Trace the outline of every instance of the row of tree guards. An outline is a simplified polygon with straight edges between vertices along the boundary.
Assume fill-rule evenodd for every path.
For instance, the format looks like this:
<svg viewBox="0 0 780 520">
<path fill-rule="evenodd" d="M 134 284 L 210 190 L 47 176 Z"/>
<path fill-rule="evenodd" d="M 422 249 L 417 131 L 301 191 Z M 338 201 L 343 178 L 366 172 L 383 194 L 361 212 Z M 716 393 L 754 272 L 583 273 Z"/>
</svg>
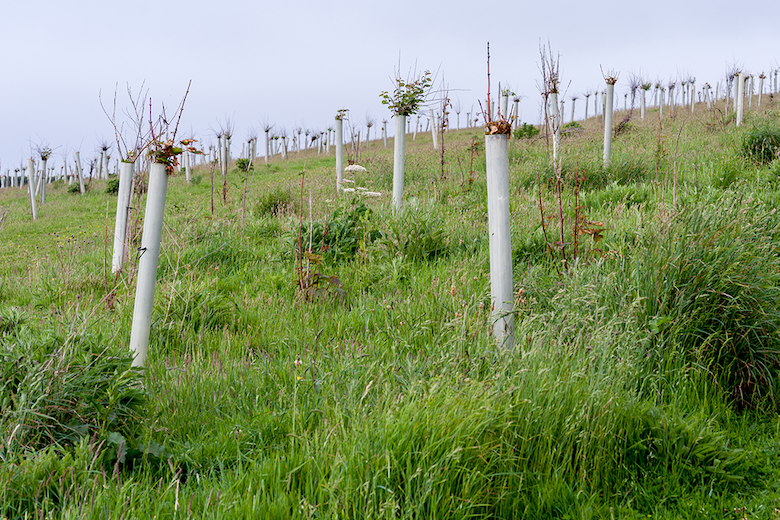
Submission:
<svg viewBox="0 0 780 520">
<path fill-rule="evenodd" d="M 487 129 L 485 139 L 486 176 L 489 229 L 489 244 L 492 334 L 497 344 L 506 349 L 514 349 L 514 290 L 510 225 L 508 140 L 511 134 L 511 123 L 505 116 L 508 104 L 502 100 L 498 114 L 498 121 L 494 123 L 492 114 L 486 114 Z M 138 280 L 130 342 L 130 347 L 134 354 L 134 366 L 143 366 L 147 357 L 157 270 L 159 256 L 168 173 L 164 164 L 153 163 L 150 169 L 147 203 L 139 262 Z M 418 110 L 430 85 L 430 76 L 427 72 L 415 81 L 406 82 L 392 95 L 384 93 L 384 103 L 389 105 L 395 121 L 393 184 L 392 204 L 396 212 L 403 212 L 404 171 L 407 118 Z M 132 177 L 132 163 L 123 166 L 117 214 L 117 228 L 115 233 L 114 264 L 115 270 L 121 269 L 125 248 L 125 238 L 119 222 L 127 223 L 130 187 L 123 179 Z M 611 154 L 612 120 L 616 75 L 606 75 L 605 103 L 604 164 L 608 166 Z M 553 162 L 557 169 L 559 134 L 563 112 L 558 107 L 557 74 L 549 84 L 551 109 L 547 117 L 553 131 Z M 336 184 L 337 194 L 343 190 L 343 121 L 347 110 L 338 110 L 335 118 Z M 737 124 L 741 122 L 744 81 L 743 74 L 738 74 L 738 90 L 736 98 Z M 227 164 L 226 145 L 222 144 L 223 163 Z"/>
<path fill-rule="evenodd" d="M 489 247 L 493 336 L 498 344 L 509 349 L 514 348 L 514 292 L 511 251 L 510 224 L 508 140 L 511 134 L 511 117 L 507 119 L 508 95 L 503 92 L 500 101 L 497 123 L 493 118 L 492 104 L 488 93 L 487 105 L 491 109 L 485 116 L 487 127 L 485 143 L 487 198 L 489 225 Z M 383 93 L 385 104 L 389 105 L 396 122 L 396 136 L 394 144 L 393 194 L 393 205 L 397 212 L 403 211 L 404 171 L 407 118 L 416 112 L 423 92 L 427 87 L 423 77 L 415 82 L 397 82 L 398 86 L 394 94 Z M 559 142 L 563 111 L 558 102 L 559 75 L 557 62 L 551 59 L 546 63 L 553 68 L 543 67 L 545 83 L 545 98 L 549 100 L 549 110 L 545 110 L 547 123 L 552 131 L 553 168 L 559 170 Z M 614 89 L 618 80 L 617 73 L 607 73 L 604 78 L 606 85 L 604 92 L 604 135 L 603 162 L 605 167 L 610 165 L 613 127 Z M 744 89 L 744 74 L 740 72 L 736 74 L 735 99 L 736 124 L 741 125 L 745 98 Z M 337 190 L 341 184 L 343 164 L 337 159 Z M 645 115 L 645 91 L 644 87 L 641 106 L 643 119 Z M 690 89 L 691 111 L 695 105 L 693 89 Z M 337 117 L 337 130 L 340 126 L 342 112 Z M 341 145 L 341 140 L 337 139 L 337 158 Z M 660 106 L 663 106 L 663 90 L 661 90 Z M 706 89 L 704 99 L 711 103 Z M 436 118 L 432 115 L 431 119 L 436 125 Z"/>
<path fill-rule="evenodd" d="M 630 94 L 632 108 L 638 91 L 640 118 L 645 119 L 647 106 L 657 106 L 661 115 L 677 106 L 688 107 L 693 111 L 697 103 L 705 103 L 710 110 L 713 102 L 723 98 L 734 113 L 739 125 L 743 123 L 746 101 L 748 110 L 753 107 L 753 98 L 757 97 L 757 105 L 762 106 L 764 92 L 768 90 L 770 94 L 779 93 L 778 72 L 774 71 L 768 76 L 763 73 L 757 76 L 737 72 L 728 73 L 724 87 L 717 81 L 714 88 L 706 83 L 697 91 L 694 78 L 664 85 L 658 82 L 654 84 L 632 77 L 630 81 L 630 91 L 624 94 L 623 110 L 628 110 L 628 99 Z M 36 194 L 41 192 L 40 183 L 62 180 L 72 184 L 78 181 L 82 192 L 84 182 L 80 158 L 77 151 L 75 163 L 70 169 L 66 163 L 57 169 L 50 167 L 43 169 L 35 163 Z M 338 129 L 328 128 L 325 133 L 299 129 L 293 132 L 292 151 L 297 152 L 308 150 L 311 142 L 319 153 L 329 153 Z M 593 114 L 599 113 L 599 100 L 601 100 L 602 114 L 606 118 L 609 85 L 605 90 L 570 96 L 571 103 L 569 121 L 575 121 L 576 102 L 584 97 L 584 119 L 588 118 L 590 106 L 590 97 L 593 96 Z M 289 138 L 284 131 L 282 136 L 270 134 L 271 126 L 266 126 L 264 158 L 267 163 L 275 154 L 287 159 Z M 89 178 L 108 179 L 111 172 L 108 164 L 111 159 L 109 147 L 106 143 L 100 145 L 100 155 L 89 162 Z M 23 165 L 13 170 L 7 169 L 5 174 L 0 173 L 0 188 L 25 187 L 30 183 L 29 167 Z M 511 113 L 510 119 L 513 125 L 518 125 L 519 104 L 520 98 L 506 88 L 501 94 L 499 103 L 501 114 Z M 221 168 L 230 161 L 230 139 L 220 135 L 218 147 L 211 146 L 209 156 L 216 159 Z M 431 109 L 427 121 L 425 131 L 430 130 L 436 148 L 437 135 L 441 127 L 441 115 Z M 404 130 L 397 123 L 395 135 L 408 134 L 414 139 L 421 130 L 419 113 L 414 127 L 411 118 L 407 116 Z M 257 137 L 251 137 L 242 147 L 240 158 L 257 158 Z M 184 152 L 182 160 L 188 182 L 191 178 L 192 156 Z M 383 121 L 380 138 L 386 148 L 388 144 L 387 121 Z M 362 133 L 358 130 L 350 136 L 354 146 L 360 147 Z M 470 127 L 477 122 L 471 111 L 466 113 L 466 126 Z M 374 122 L 367 119 L 365 141 L 367 147 L 370 140 L 370 129 Z M 494 102 L 489 104 L 491 118 L 495 112 Z M 615 105 L 613 84 L 609 100 Z M 561 99 L 559 109 L 562 115 L 565 101 Z M 120 164 L 118 160 L 113 174 L 118 174 Z M 141 163 L 139 170 L 148 170 L 148 165 Z M 507 112 L 510 97 L 513 103 L 512 110 Z M 456 128 L 460 128 L 460 111 L 457 111 L 458 119 Z M 652 100 L 647 100 L 647 95 L 652 93 Z M 342 135 L 340 142 L 344 143 L 342 126 Z"/>
<path fill-rule="evenodd" d="M 112 272 L 119 273 L 126 262 L 129 247 L 127 232 L 135 164 L 142 150 L 149 148 L 149 180 L 138 266 L 137 286 L 129 346 L 133 354 L 133 366 L 144 366 L 147 358 L 157 271 L 159 259 L 168 177 L 178 165 L 177 156 L 182 155 L 188 182 L 190 178 L 190 153 L 202 154 L 190 145 L 194 140 L 183 140 L 175 145 L 173 136 L 170 140 L 155 139 L 152 131 L 153 139 L 144 146 L 136 145 L 126 156 L 119 169 L 119 185 L 112 259 Z M 511 134 L 511 121 L 517 121 L 517 98 L 513 110 L 514 117 L 507 117 L 509 93 L 504 92 L 500 98 L 498 116 L 495 120 L 489 94 L 487 102 L 485 146 L 493 336 L 500 346 L 512 349 L 514 345 L 514 298 L 510 230 L 508 141 Z M 392 94 L 382 93 L 383 103 L 388 105 L 395 120 L 393 183 L 392 205 L 396 212 L 403 212 L 405 147 L 409 118 L 419 110 L 431 85 L 431 74 L 427 71 L 418 78 L 410 81 L 397 80 L 397 88 Z M 52 150 L 45 148 L 39 151 L 41 161 L 39 169 L 32 158 L 27 163 L 27 182 L 33 219 L 37 219 L 37 203 L 44 204 L 49 170 L 47 164 Z M 557 69 L 549 77 L 545 74 L 546 118 L 553 135 L 553 166 L 558 168 L 559 136 L 563 111 L 558 99 Z M 604 107 L 604 165 L 609 165 L 611 152 L 612 120 L 616 75 L 609 74 L 605 76 Z M 347 110 L 341 109 L 335 117 L 336 183 L 337 194 L 343 190 L 343 150 L 344 146 L 343 123 Z M 735 73 L 735 99 L 736 125 L 742 124 L 745 96 L 745 74 Z M 229 136 L 221 136 L 218 155 L 224 175 L 229 159 Z M 80 157 L 76 152 L 76 167 L 81 193 L 84 189 Z M 107 146 L 100 158 L 100 172 L 108 171 Z M 440 128 L 435 112 L 431 111 L 433 139 Z M 247 152 L 256 158 L 256 138 L 248 142 Z M 662 111 L 664 89 L 659 89 L 659 106 Z M 266 159 L 269 154 L 268 128 L 266 128 Z M 24 186 L 24 176 L 17 176 L 20 186 Z M 382 133 L 387 147 L 386 123 Z M 644 117 L 645 100 L 643 94 L 641 106 Z M 695 103 L 691 92 L 691 107 Z M 329 152 L 330 137 L 326 145 Z"/>
</svg>

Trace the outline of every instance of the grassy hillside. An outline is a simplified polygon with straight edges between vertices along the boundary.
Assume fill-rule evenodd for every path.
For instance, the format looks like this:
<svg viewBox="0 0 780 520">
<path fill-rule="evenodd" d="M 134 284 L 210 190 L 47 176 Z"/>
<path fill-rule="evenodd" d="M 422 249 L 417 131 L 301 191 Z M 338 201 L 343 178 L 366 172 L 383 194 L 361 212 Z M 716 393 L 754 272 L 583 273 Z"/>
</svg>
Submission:
<svg viewBox="0 0 780 520">
<path fill-rule="evenodd" d="M 129 369 L 129 340 L 138 256 L 116 277 L 109 272 L 116 198 L 97 180 L 83 197 L 55 183 L 32 222 L 26 192 L 12 188 L 0 191 L 0 207 L 8 210 L 0 231 L 0 518 L 684 518 L 780 518 L 780 434 L 778 376 L 780 369 L 780 159 L 755 152 L 747 137 L 780 135 L 776 99 L 749 113 L 742 128 L 717 109 L 648 111 L 647 119 L 618 112 L 611 167 L 601 167 L 601 120 L 592 117 L 563 136 L 563 197 L 559 202 L 545 136 L 510 141 L 510 179 L 517 338 L 515 351 L 497 350 L 491 337 L 484 141 L 481 128 L 446 132 L 443 160 L 427 133 L 407 138 L 405 212 L 391 212 L 392 150 L 375 140 L 356 158 L 368 171 L 351 180 L 382 197 L 335 193 L 335 158 L 310 151 L 254 165 L 242 211 L 243 173 L 231 169 L 225 201 L 218 168 L 212 209 L 211 169 L 199 166 L 190 185 L 178 174 L 169 185 L 148 363 L 144 371 Z M 139 247 L 145 195 L 133 197 L 133 249 Z"/>
</svg>

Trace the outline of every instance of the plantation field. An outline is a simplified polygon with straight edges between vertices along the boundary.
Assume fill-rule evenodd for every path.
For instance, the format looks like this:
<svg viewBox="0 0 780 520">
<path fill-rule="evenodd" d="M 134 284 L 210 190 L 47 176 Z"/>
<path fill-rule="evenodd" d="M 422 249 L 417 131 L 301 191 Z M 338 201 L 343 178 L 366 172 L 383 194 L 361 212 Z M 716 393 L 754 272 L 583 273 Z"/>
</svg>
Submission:
<svg viewBox="0 0 780 520">
<path fill-rule="evenodd" d="M 562 143 L 563 196 L 558 200 L 546 134 L 510 139 L 510 194 L 517 344 L 513 351 L 497 348 L 491 335 L 490 274 L 483 128 L 446 131 L 443 156 L 433 148 L 430 132 L 407 137 L 404 211 L 392 211 L 393 148 L 374 140 L 354 158 L 368 171 L 345 177 L 381 197 L 335 192 L 335 157 L 312 150 L 254 163 L 243 205 L 244 173 L 230 168 L 225 199 L 219 169 L 208 166 L 198 166 L 189 185 L 181 173 L 170 178 L 147 368 L 131 370 L 128 352 L 145 194 L 134 193 L 131 226 L 134 254 L 121 274 L 110 274 L 116 197 L 97 179 L 83 197 L 54 182 L 33 223 L 26 190 L 0 189 L 0 284 L 0 518 L 669 518 L 780 519 L 780 217 L 780 121 L 778 100 L 766 98 L 739 126 L 719 108 L 649 110 L 644 121 L 636 110 L 613 140 L 611 166 L 602 167 L 602 121 L 594 117 L 564 132 Z"/>
</svg>

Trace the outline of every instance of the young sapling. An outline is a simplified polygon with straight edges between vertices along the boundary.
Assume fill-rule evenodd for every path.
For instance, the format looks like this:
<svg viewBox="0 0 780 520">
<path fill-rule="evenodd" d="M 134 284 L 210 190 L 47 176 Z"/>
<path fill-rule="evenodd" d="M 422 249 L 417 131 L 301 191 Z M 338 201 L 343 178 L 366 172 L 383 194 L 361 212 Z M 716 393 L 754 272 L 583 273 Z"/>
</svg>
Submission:
<svg viewBox="0 0 780 520">
<path fill-rule="evenodd" d="M 611 159 L 612 131 L 613 110 L 614 92 L 614 86 L 618 79 L 617 73 L 608 71 L 604 78 L 606 85 L 606 98 L 604 126 L 604 142 L 603 161 L 604 167 L 608 167 Z"/>
<path fill-rule="evenodd" d="M 403 205 L 404 170 L 405 152 L 405 136 L 406 120 L 408 116 L 416 114 L 424 101 L 432 80 L 430 72 L 426 71 L 414 79 L 403 80 L 396 72 L 395 88 L 392 94 L 386 91 L 381 93 L 382 103 L 388 106 L 396 120 L 394 143 L 393 203 L 396 210 L 400 211 Z"/>
<path fill-rule="evenodd" d="M 162 116 L 156 127 L 150 123 L 150 141 L 143 147 L 147 150 L 152 163 L 149 169 L 149 180 L 146 206 L 138 267 L 138 274 L 130 340 L 130 347 L 133 357 L 132 366 L 143 367 L 147 358 L 152 318 L 153 305 L 162 234 L 164 210 L 169 176 L 173 174 L 178 167 L 178 156 L 186 150 L 197 154 L 203 153 L 192 146 L 193 141 L 189 140 L 176 141 L 176 133 L 187 95 L 186 92 L 175 117 L 176 125 L 170 133 L 166 119 Z"/>
<path fill-rule="evenodd" d="M 574 122 L 575 120 L 575 110 L 576 102 L 578 98 L 576 94 L 571 97 L 572 104 L 571 107 L 571 113 L 570 122 Z"/>
<path fill-rule="evenodd" d="M 493 337 L 499 345 L 511 350 L 515 345 L 514 331 L 514 291 L 510 224 L 508 139 L 511 135 L 511 123 L 500 113 L 495 121 L 488 112 L 485 116 L 485 145 L 489 240 L 489 251 L 491 294 L 491 315 Z M 488 86 L 487 103 L 490 104 L 490 87 L 489 46 L 488 48 Z"/>
<path fill-rule="evenodd" d="M 641 83 L 640 88 L 640 113 L 641 119 L 645 119 L 646 113 L 646 98 L 648 90 L 651 88 L 651 83 L 646 81 Z"/>
<path fill-rule="evenodd" d="M 592 93 L 589 89 L 585 94 L 585 107 L 584 120 L 588 120 L 588 114 L 589 98 L 592 94 Z"/>
<path fill-rule="evenodd" d="M 737 75 L 737 93 L 735 98 L 736 116 L 736 126 L 740 126 L 743 120 L 744 106 L 744 101 L 745 79 L 744 73 L 741 70 Z"/>
<path fill-rule="evenodd" d="M 342 190 L 344 166 L 343 161 L 343 120 L 346 118 L 348 110 L 346 109 L 339 109 L 336 114 L 335 119 L 335 145 L 336 149 L 335 153 L 336 157 L 336 191 L 338 195 Z"/>
</svg>

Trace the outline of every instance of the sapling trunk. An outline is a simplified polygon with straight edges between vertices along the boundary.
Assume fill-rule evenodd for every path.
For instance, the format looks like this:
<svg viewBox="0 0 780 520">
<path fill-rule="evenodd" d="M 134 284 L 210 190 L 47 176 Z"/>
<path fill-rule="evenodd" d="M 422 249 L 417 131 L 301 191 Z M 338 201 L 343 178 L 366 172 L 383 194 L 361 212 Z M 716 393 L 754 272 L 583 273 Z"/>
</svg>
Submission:
<svg viewBox="0 0 780 520">
<path fill-rule="evenodd" d="M 125 255 L 125 242 L 131 194 L 130 188 L 134 173 L 134 163 L 122 161 L 119 173 L 119 184 L 116 213 L 112 262 L 112 273 L 119 272 L 123 266 Z"/>
<path fill-rule="evenodd" d="M 561 125 L 558 101 L 558 92 L 553 92 L 549 94 L 550 106 L 550 116 L 548 125 L 553 138 L 553 163 L 558 165 L 560 149 L 560 129 Z"/>
<path fill-rule="evenodd" d="M 343 166 L 343 121 L 338 118 L 335 121 L 335 145 L 336 149 L 335 153 L 336 157 L 336 189 L 337 193 L 340 193 L 342 189 L 344 164 Z"/>
<path fill-rule="evenodd" d="M 30 197 L 32 218 L 33 220 L 37 220 L 37 209 L 35 197 L 35 167 L 33 159 L 28 159 L 28 174 L 29 180 L 28 185 Z"/>
<path fill-rule="evenodd" d="M 489 249 L 493 335 L 498 344 L 508 349 L 514 348 L 514 297 L 512 263 L 512 254 L 510 228 L 508 138 L 507 134 L 485 135 L 486 172 L 489 227 Z"/>
<path fill-rule="evenodd" d="M 737 79 L 737 94 L 735 98 L 736 116 L 736 126 L 741 126 L 743 118 L 744 94 L 745 87 L 744 74 L 743 72 L 739 72 Z"/>
<path fill-rule="evenodd" d="M 396 126 L 394 140 L 394 159 L 393 182 L 393 201 L 396 211 L 402 210 L 403 200 L 404 178 L 405 146 L 405 134 L 404 130 L 406 125 L 406 116 L 395 114 Z"/>
<path fill-rule="evenodd" d="M 139 262 L 136 292 L 130 341 L 130 349 L 133 354 L 132 366 L 143 367 L 147 358 L 157 272 L 162 234 L 164 210 L 167 191 L 168 175 L 164 164 L 153 163 L 150 167 L 146 206 Z"/>
<path fill-rule="evenodd" d="M 604 126 L 604 144 L 603 163 L 605 167 L 609 166 L 611 158 L 612 128 L 614 88 L 614 82 L 610 82 L 611 80 L 607 82 L 606 89 L 605 117 Z"/>
</svg>

